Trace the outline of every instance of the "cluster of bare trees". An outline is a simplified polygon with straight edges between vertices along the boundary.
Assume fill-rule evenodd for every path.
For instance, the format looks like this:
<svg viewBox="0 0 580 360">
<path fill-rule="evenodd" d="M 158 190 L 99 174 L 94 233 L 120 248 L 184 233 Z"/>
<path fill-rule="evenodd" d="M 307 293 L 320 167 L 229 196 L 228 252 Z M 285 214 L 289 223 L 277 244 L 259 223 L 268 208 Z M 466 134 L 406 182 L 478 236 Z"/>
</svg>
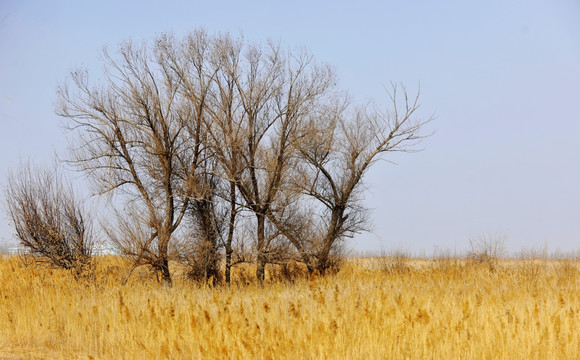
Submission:
<svg viewBox="0 0 580 360">
<path fill-rule="evenodd" d="M 231 267 L 241 261 L 253 261 L 257 266 L 257 279 L 264 280 L 266 264 L 293 260 L 303 262 L 309 270 L 323 273 L 333 266 L 344 239 L 364 229 L 367 211 L 361 206 L 363 177 L 369 168 L 388 151 L 410 151 L 423 136 L 421 131 L 426 121 L 416 116 L 418 96 L 408 98 L 405 89 L 395 86 L 390 90 L 391 109 L 383 112 L 373 105 L 359 106 L 351 104 L 346 94 L 336 87 L 336 75 L 329 66 L 318 64 L 307 51 L 286 51 L 277 44 L 258 45 L 226 34 L 212 35 L 200 29 L 182 38 L 163 34 L 150 45 L 125 42 L 114 55 L 104 50 L 105 74 L 95 85 L 84 70 L 73 72 L 68 82 L 59 88 L 58 114 L 66 118 L 74 140 L 71 162 L 88 174 L 98 194 L 110 194 L 116 221 L 105 228 L 105 232 L 123 254 L 133 259 L 135 266 L 148 265 L 156 270 L 164 282 L 171 283 L 170 260 L 181 260 L 189 263 L 192 275 L 207 279 L 218 278 L 220 261 L 225 262 L 225 281 L 229 281 Z"/>
</svg>

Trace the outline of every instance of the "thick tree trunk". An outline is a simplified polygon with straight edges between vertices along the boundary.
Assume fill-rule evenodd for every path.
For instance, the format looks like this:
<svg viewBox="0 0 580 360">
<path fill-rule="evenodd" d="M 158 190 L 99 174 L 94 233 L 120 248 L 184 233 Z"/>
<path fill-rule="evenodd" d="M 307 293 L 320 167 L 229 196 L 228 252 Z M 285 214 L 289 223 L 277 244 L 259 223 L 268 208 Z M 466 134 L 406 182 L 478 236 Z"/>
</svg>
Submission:
<svg viewBox="0 0 580 360">
<path fill-rule="evenodd" d="M 200 232 L 203 238 L 197 246 L 196 253 L 193 260 L 198 279 L 202 279 L 206 283 L 211 280 L 213 286 L 218 278 L 219 272 L 218 264 L 219 260 L 217 247 L 218 245 L 218 233 L 216 227 L 216 223 L 215 210 L 212 201 L 211 194 L 207 194 L 202 198 L 192 202 L 192 209 L 198 222 Z"/>
</svg>

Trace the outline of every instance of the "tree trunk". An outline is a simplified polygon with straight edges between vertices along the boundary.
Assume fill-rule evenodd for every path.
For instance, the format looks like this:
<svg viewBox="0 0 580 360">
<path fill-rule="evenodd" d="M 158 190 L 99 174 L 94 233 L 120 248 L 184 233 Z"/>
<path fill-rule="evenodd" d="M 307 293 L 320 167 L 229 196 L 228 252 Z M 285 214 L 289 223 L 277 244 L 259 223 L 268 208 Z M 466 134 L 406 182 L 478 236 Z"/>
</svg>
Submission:
<svg viewBox="0 0 580 360">
<path fill-rule="evenodd" d="M 266 218 L 263 214 L 257 213 L 256 218 L 258 222 L 258 253 L 256 259 L 256 277 L 259 283 L 263 283 L 266 276 L 265 270 L 266 268 L 266 257 L 264 253 L 265 249 L 264 250 L 266 239 L 266 229 L 265 224 Z"/>
<path fill-rule="evenodd" d="M 326 270 L 328 267 L 328 254 L 322 253 L 317 257 L 317 260 L 315 268 L 321 275 L 324 275 Z"/>
<path fill-rule="evenodd" d="M 225 271 L 225 281 L 228 285 L 231 280 L 231 262 L 233 251 L 232 245 L 235 228 L 235 219 L 237 214 L 236 203 L 235 204 L 236 196 L 236 184 L 234 181 L 230 181 L 230 218 L 229 223 L 227 240 L 225 248 L 226 248 Z"/>
<path fill-rule="evenodd" d="M 163 259 L 160 267 L 161 277 L 162 284 L 166 286 L 171 287 L 172 285 L 171 275 L 169 270 L 169 266 L 167 257 Z"/>
<path fill-rule="evenodd" d="M 218 266 L 219 258 L 217 252 L 218 235 L 216 227 L 216 222 L 215 209 L 212 202 L 211 194 L 204 194 L 204 198 L 193 201 L 192 206 L 203 239 L 197 246 L 196 252 L 194 260 L 197 264 L 195 266 L 199 271 L 198 275 L 206 284 L 211 278 L 213 282 L 209 285 L 214 285 L 218 277 Z"/>
<path fill-rule="evenodd" d="M 215 285 L 218 277 L 218 256 L 216 246 L 212 241 L 207 244 L 208 247 L 206 257 L 207 255 L 205 267 L 204 271 L 205 279 L 204 279 L 207 284 L 212 286 Z"/>
<path fill-rule="evenodd" d="M 226 249 L 225 264 L 225 281 L 228 285 L 231 281 L 231 263 L 232 253 L 231 248 L 227 248 L 229 249 Z"/>
<path fill-rule="evenodd" d="M 159 240 L 158 251 L 159 255 L 158 270 L 161 274 L 161 280 L 164 285 L 171 286 L 172 284 L 171 276 L 169 268 L 168 251 L 168 246 L 170 238 L 170 233 L 167 228 L 162 228 L 158 234 L 158 242 Z"/>
<path fill-rule="evenodd" d="M 261 254 L 259 254 L 257 259 L 257 263 L 256 276 L 260 284 L 264 282 L 265 278 L 265 269 L 266 261 L 265 257 Z"/>
<path fill-rule="evenodd" d="M 316 268 L 316 267 L 312 265 L 310 261 L 305 261 L 305 262 L 307 269 L 309 275 L 312 275 L 314 272 Z"/>
<path fill-rule="evenodd" d="M 322 249 L 318 253 L 316 257 L 316 270 L 318 270 L 321 275 L 324 275 L 326 271 L 330 266 L 329 261 L 329 256 L 332 249 L 339 236 L 339 232 L 343 225 L 345 220 L 344 213 L 345 206 L 344 201 L 340 201 L 332 211 L 332 215 L 327 233 L 324 239 Z"/>
<path fill-rule="evenodd" d="M 257 263 L 256 276 L 259 283 L 263 283 L 265 279 L 265 266 L 266 262 L 265 251 L 265 216 L 260 213 L 256 213 L 257 221 Z"/>
<path fill-rule="evenodd" d="M 316 257 L 316 262 L 315 269 L 322 275 L 324 275 L 326 271 L 330 266 L 329 261 L 329 255 L 333 245 L 336 240 L 336 236 L 333 234 L 329 234 L 324 241 L 323 247 L 318 253 Z"/>
</svg>

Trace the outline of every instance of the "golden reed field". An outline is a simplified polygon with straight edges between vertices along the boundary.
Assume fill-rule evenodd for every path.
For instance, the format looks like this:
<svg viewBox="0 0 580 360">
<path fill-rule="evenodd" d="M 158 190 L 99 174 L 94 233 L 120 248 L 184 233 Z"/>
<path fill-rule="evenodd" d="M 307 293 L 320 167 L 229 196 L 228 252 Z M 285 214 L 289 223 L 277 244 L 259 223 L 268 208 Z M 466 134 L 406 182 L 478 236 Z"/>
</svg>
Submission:
<svg viewBox="0 0 580 360">
<path fill-rule="evenodd" d="M 290 280 L 271 268 L 269 280 L 262 286 L 250 282 L 252 268 L 237 268 L 236 284 L 210 288 L 189 283 L 176 275 L 173 288 L 161 287 L 144 269 L 134 273 L 126 285 L 121 285 L 127 273 L 120 259 L 112 257 L 100 259 L 91 279 L 75 279 L 71 274 L 42 266 L 26 265 L 17 257 L 2 257 L 0 261 L 0 359 L 366 359 L 580 359 L 580 262 L 576 260 L 502 260 L 494 267 L 462 259 L 349 259 L 337 275 Z"/>
</svg>

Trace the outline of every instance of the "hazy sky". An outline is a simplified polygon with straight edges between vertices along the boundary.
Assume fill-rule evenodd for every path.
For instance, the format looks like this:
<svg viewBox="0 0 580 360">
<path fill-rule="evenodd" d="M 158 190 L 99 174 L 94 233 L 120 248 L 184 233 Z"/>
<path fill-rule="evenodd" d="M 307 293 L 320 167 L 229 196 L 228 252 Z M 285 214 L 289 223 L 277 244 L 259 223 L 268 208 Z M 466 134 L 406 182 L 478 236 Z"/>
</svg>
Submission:
<svg viewBox="0 0 580 360">
<path fill-rule="evenodd" d="M 113 49 L 126 38 L 149 41 L 165 31 L 180 35 L 201 26 L 210 32 L 243 33 L 248 39 L 261 41 L 271 38 L 291 47 L 306 46 L 318 60 L 334 65 L 343 86 L 361 104 L 372 98 L 380 104 L 387 104 L 384 87 L 392 81 L 405 83 L 411 91 L 421 84 L 422 116 L 437 115 L 428 128 L 436 133 L 422 143 L 423 152 L 390 156 L 397 165 L 381 161 L 368 175 L 367 205 L 373 209 L 374 233 L 359 235 L 352 243 L 360 251 L 402 248 L 418 254 L 430 254 L 436 249 L 467 250 L 470 237 L 499 232 L 509 234 L 506 245 L 510 251 L 547 246 L 551 250 L 571 251 L 580 249 L 580 15 L 580 4 L 577 0 L 513 1 L 190 1 L 0 1 L 0 184 L 4 187 L 8 171 L 18 164 L 19 159 L 50 162 L 54 153 L 66 151 L 66 132 L 59 126 L 63 123 L 54 113 L 56 87 L 74 67 L 87 66 L 96 79 L 102 67 L 98 56 L 104 44 Z M 2 205 L 0 216 L 0 239 L 11 239 L 12 234 Z"/>
</svg>

